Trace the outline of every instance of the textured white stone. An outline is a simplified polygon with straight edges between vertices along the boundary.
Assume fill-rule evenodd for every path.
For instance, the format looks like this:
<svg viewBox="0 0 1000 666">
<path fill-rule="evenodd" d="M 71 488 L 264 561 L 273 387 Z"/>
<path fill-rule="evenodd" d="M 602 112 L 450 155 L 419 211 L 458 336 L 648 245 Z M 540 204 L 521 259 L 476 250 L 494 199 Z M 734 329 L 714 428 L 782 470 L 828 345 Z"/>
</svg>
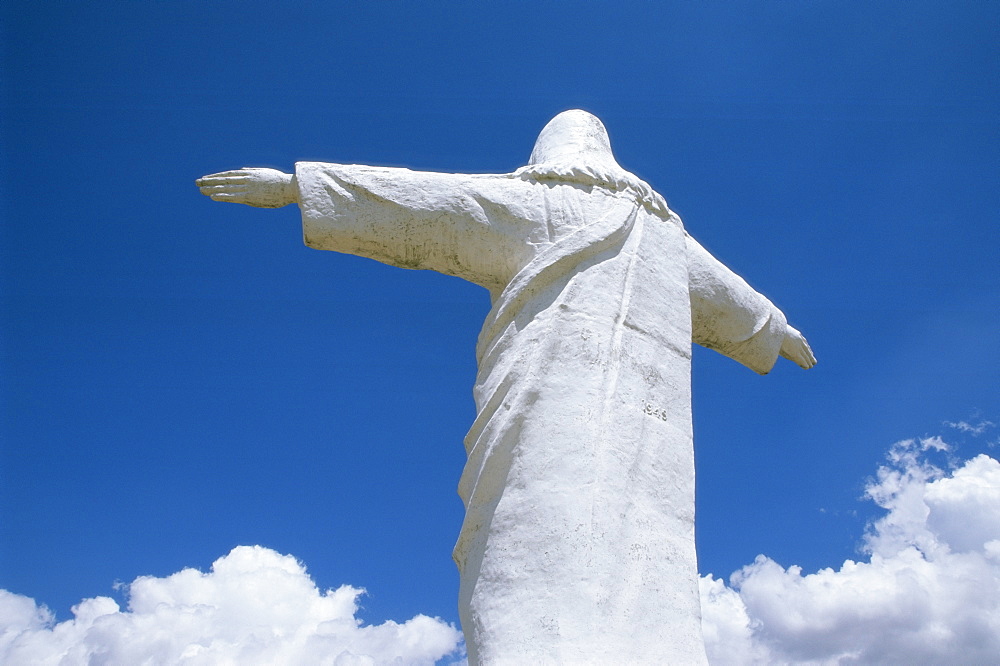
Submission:
<svg viewBox="0 0 1000 666">
<path fill-rule="evenodd" d="M 471 664 L 620 663 L 706 663 L 701 629 L 694 533 L 694 481 L 690 385 L 691 341 L 710 347 L 765 375 L 780 354 L 807 368 L 816 363 L 807 344 L 777 308 L 693 241 L 660 195 L 615 162 L 604 126 L 591 114 L 579 110 L 560 113 L 541 132 L 528 165 L 510 174 L 474 175 L 415 172 L 406 169 L 304 162 L 297 164 L 294 176 L 268 169 L 244 169 L 200 178 L 198 185 L 213 199 L 273 208 L 297 201 L 301 209 L 305 241 L 310 247 L 359 255 L 404 268 L 437 270 L 489 288 L 494 303 L 478 338 L 477 416 L 465 440 L 468 461 L 458 488 L 468 511 L 453 555 L 462 575 L 459 608 Z"/>
</svg>

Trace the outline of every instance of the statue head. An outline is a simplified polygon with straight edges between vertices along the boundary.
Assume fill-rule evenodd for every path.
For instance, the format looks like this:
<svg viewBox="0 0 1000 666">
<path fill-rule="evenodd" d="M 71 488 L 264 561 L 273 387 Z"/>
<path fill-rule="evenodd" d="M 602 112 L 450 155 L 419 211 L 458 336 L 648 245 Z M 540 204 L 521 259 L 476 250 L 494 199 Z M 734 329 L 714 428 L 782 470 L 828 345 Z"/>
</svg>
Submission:
<svg viewBox="0 0 1000 666">
<path fill-rule="evenodd" d="M 618 167 L 613 155 L 607 130 L 599 119 L 586 111 L 576 109 L 562 112 L 549 121 L 539 134 L 529 160 L 528 165 L 553 164 L 572 165 L 578 167 L 605 168 Z"/>
<path fill-rule="evenodd" d="M 569 110 L 559 114 L 547 123 L 538 136 L 527 165 L 513 172 L 510 176 L 545 181 L 558 181 L 592 186 L 597 185 L 617 191 L 629 190 L 636 196 L 638 201 L 654 212 L 679 224 L 679 218 L 672 214 L 662 196 L 657 193 L 644 181 L 623 169 L 614 158 L 608 134 L 602 122 L 594 115 L 582 110 Z"/>
</svg>

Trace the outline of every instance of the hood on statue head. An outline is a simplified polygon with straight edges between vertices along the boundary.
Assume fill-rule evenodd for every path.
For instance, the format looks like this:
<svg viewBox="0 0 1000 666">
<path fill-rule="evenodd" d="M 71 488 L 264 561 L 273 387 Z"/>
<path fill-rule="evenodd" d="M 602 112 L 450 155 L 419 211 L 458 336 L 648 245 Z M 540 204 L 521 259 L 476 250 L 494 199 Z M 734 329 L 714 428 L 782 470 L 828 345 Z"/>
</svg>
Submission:
<svg viewBox="0 0 1000 666">
<path fill-rule="evenodd" d="M 608 133 L 600 119 L 586 111 L 575 109 L 560 113 L 550 120 L 540 132 L 527 165 L 514 172 L 511 176 L 542 181 L 559 181 L 602 186 L 615 191 L 630 191 L 642 205 L 665 218 L 673 217 L 663 198 L 646 183 L 620 166 L 614 158 Z M 674 222 L 680 224 L 678 217 Z"/>
<path fill-rule="evenodd" d="M 539 134 L 529 160 L 528 165 L 561 164 L 569 166 L 600 168 L 620 168 L 613 155 L 608 134 L 604 124 L 594 115 L 582 110 L 576 109 L 562 112 L 549 121 Z"/>
</svg>

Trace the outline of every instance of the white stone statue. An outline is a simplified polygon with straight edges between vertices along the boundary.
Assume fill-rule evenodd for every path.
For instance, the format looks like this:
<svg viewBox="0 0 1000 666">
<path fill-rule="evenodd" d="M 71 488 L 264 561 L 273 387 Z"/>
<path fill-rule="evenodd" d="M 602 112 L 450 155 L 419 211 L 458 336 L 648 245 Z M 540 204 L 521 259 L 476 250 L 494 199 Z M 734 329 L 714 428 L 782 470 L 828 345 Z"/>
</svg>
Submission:
<svg viewBox="0 0 1000 666">
<path fill-rule="evenodd" d="M 690 377 L 691 341 L 718 351 L 764 375 L 781 355 L 808 369 L 816 363 L 808 344 L 776 307 L 692 240 L 659 193 L 615 162 L 603 123 L 584 110 L 559 113 L 540 133 L 527 166 L 508 174 L 469 175 L 419 172 L 398 168 L 301 162 L 292 174 L 249 168 L 206 176 L 196 182 L 211 199 L 266 207 L 299 204 L 307 246 L 358 255 L 403 268 L 434 270 L 482 285 L 491 291 L 492 307 L 477 341 L 478 375 L 474 391 L 478 415 L 465 440 L 468 460 L 458 488 L 467 512 L 453 556 L 460 570 L 460 615 L 471 664 L 704 664 L 694 533 L 694 485 Z"/>
</svg>

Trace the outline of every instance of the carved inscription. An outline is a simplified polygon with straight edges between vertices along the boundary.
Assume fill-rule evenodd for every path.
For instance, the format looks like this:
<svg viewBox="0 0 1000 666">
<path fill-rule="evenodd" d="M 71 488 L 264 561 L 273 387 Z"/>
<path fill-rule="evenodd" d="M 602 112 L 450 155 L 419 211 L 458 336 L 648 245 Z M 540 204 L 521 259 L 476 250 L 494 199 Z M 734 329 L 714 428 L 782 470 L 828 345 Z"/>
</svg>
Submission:
<svg viewBox="0 0 1000 666">
<path fill-rule="evenodd" d="M 654 406 L 644 401 L 642 410 L 644 414 L 657 418 L 665 422 L 668 421 L 668 415 L 666 410 Z"/>
</svg>

